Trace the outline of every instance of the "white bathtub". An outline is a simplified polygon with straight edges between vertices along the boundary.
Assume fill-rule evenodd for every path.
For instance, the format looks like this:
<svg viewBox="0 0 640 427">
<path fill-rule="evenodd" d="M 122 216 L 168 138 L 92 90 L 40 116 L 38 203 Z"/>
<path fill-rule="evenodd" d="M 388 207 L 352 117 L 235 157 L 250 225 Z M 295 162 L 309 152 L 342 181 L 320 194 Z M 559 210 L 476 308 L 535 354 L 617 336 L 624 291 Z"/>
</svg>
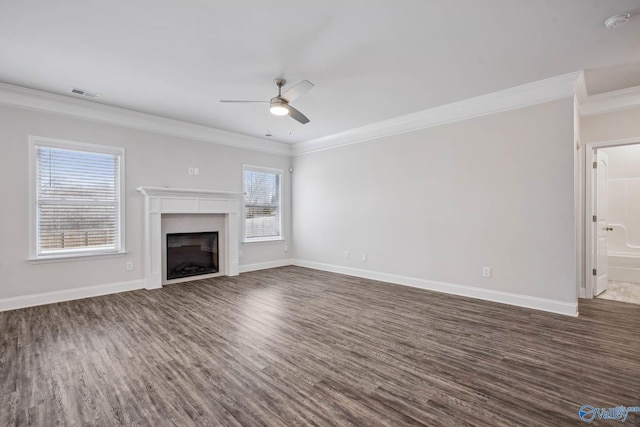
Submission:
<svg viewBox="0 0 640 427">
<path fill-rule="evenodd" d="M 609 280 L 625 282 L 640 283 L 640 254 L 635 253 L 613 252 L 608 253 L 609 268 L 608 273 Z"/>
<path fill-rule="evenodd" d="M 609 280 L 627 282 L 640 283 L 640 246 L 629 243 L 629 230 L 625 225 L 613 223 L 609 225 L 613 228 L 608 237 L 608 244 Z"/>
</svg>

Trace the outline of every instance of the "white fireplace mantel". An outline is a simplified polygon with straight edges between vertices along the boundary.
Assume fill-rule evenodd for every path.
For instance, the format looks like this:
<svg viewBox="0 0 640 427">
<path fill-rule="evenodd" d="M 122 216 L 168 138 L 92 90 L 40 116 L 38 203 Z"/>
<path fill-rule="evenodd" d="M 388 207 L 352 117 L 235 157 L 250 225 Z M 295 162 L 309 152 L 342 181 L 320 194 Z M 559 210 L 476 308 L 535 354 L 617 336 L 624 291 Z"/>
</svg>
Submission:
<svg viewBox="0 0 640 427">
<path fill-rule="evenodd" d="M 239 224 L 240 200 L 243 193 L 201 190 L 154 187 L 138 187 L 137 190 L 144 195 L 145 203 L 144 207 L 145 215 L 144 260 L 145 279 L 145 289 L 156 289 L 162 287 L 162 240 L 161 219 L 163 214 L 223 214 L 225 218 L 225 233 L 226 237 L 224 270 L 227 276 L 234 276 L 239 274 L 238 254 L 240 233 Z"/>
</svg>

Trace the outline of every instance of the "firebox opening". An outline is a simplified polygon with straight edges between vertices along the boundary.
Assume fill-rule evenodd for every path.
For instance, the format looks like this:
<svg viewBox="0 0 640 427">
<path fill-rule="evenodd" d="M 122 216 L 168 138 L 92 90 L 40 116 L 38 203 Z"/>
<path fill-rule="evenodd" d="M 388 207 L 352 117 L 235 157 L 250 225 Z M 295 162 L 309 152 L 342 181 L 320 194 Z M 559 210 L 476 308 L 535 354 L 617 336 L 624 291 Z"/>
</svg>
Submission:
<svg viewBox="0 0 640 427">
<path fill-rule="evenodd" d="M 219 271 L 218 254 L 218 232 L 198 232 L 194 233 L 177 233 L 167 234 L 167 250 L 166 254 L 167 280 L 216 273 Z"/>
</svg>

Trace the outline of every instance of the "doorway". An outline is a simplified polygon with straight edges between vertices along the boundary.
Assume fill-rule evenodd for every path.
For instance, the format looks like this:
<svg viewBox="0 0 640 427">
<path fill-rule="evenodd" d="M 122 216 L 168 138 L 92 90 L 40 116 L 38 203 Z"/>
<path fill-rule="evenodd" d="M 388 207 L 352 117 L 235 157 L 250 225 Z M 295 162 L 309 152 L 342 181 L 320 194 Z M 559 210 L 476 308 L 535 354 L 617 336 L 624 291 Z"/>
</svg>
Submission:
<svg viewBox="0 0 640 427">
<path fill-rule="evenodd" d="M 593 144 L 587 147 L 586 168 L 586 222 L 587 297 L 596 297 L 640 304 L 640 140 L 624 144 L 608 143 Z"/>
</svg>

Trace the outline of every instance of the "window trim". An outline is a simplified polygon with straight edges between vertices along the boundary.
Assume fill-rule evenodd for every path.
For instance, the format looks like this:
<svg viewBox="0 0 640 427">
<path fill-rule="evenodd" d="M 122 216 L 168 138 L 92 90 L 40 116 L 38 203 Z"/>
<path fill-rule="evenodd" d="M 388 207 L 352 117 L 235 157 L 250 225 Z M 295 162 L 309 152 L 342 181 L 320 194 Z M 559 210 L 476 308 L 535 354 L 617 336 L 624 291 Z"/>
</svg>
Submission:
<svg viewBox="0 0 640 427">
<path fill-rule="evenodd" d="M 243 164 L 242 169 L 242 243 L 245 244 L 265 242 L 272 242 L 283 241 L 285 240 L 283 223 L 284 224 L 283 194 L 284 180 L 284 174 L 282 169 L 247 164 Z M 246 236 L 246 215 L 245 192 L 245 171 L 248 170 L 276 174 L 280 176 L 280 184 L 278 206 L 280 212 L 279 219 L 280 225 L 279 223 L 280 236 L 275 236 L 248 238 Z"/>
<path fill-rule="evenodd" d="M 29 261 L 46 260 L 74 260 L 111 255 L 126 254 L 125 209 L 125 149 L 121 147 L 89 143 L 53 138 L 29 135 L 29 229 Z M 39 146 L 114 155 L 119 157 L 119 198 L 118 221 L 118 240 L 119 244 L 117 248 L 108 250 L 102 249 L 85 249 L 73 250 L 63 253 L 38 255 L 38 217 L 37 194 L 37 150 Z"/>
</svg>

